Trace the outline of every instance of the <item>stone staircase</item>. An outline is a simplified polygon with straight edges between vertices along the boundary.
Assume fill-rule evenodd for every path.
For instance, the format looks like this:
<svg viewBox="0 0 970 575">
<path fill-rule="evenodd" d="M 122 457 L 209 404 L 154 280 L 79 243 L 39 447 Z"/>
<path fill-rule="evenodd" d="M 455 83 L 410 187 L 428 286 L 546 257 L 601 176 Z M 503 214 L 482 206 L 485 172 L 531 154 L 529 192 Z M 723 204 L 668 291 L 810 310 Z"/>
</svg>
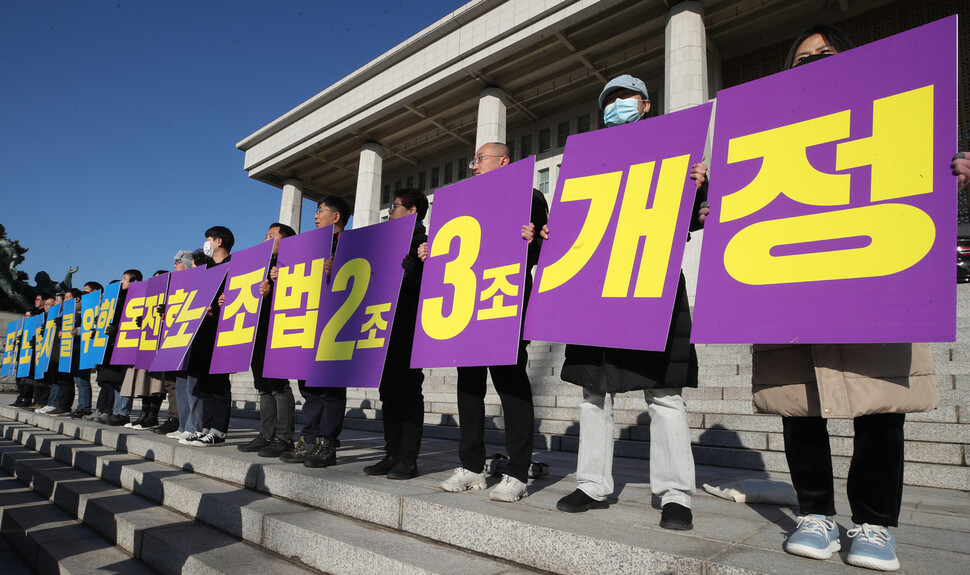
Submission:
<svg viewBox="0 0 970 575">
<path fill-rule="evenodd" d="M 767 505 L 742 505 L 700 493 L 694 498 L 695 530 L 671 533 L 658 527 L 659 513 L 645 480 L 648 464 L 640 458 L 616 458 L 617 498 L 607 510 L 575 515 L 555 512 L 555 501 L 573 489 L 574 454 L 552 450 L 540 456 L 552 466 L 551 476 L 532 481 L 529 497 L 516 504 L 494 503 L 481 491 L 450 495 L 436 488 L 457 464 L 455 440 L 426 438 L 420 462 L 422 476 L 405 482 L 363 475 L 360 469 L 382 457 L 379 433 L 346 430 L 335 467 L 310 469 L 239 452 L 235 447 L 256 434 L 257 419 L 236 417 L 226 446 L 205 449 L 185 446 L 158 435 L 1 407 L 0 412 L 0 533 L 0 557 L 16 555 L 2 573 L 310 573 L 565 573 L 570 574 L 639 573 L 732 574 L 774 573 L 787 575 L 799 567 L 821 573 L 856 573 L 838 558 L 823 562 L 792 558 L 781 551 L 784 534 L 794 526 L 792 509 Z M 938 575 L 970 561 L 970 502 L 965 491 L 908 488 L 898 535 L 904 572 Z M 781 474 L 700 465 L 697 470 L 699 485 L 743 478 L 788 480 Z M 837 505 L 845 512 L 849 508 L 840 494 Z"/>
</svg>

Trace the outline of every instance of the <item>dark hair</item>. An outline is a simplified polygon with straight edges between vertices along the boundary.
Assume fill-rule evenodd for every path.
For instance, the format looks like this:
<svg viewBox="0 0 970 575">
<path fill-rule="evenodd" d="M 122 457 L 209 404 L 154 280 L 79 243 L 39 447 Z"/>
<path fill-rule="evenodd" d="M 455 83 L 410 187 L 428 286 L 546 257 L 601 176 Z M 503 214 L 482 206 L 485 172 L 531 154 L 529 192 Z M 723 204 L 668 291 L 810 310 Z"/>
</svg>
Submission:
<svg viewBox="0 0 970 575">
<path fill-rule="evenodd" d="M 119 279 L 114 279 L 109 282 L 109 285 L 117 283 L 121 282 L 120 281 Z"/>
<path fill-rule="evenodd" d="M 340 217 L 339 224 L 345 227 L 351 214 L 349 205 L 345 199 L 335 195 L 327 195 L 319 201 L 318 208 L 324 205 L 333 210 L 339 213 Z"/>
<path fill-rule="evenodd" d="M 427 213 L 429 204 L 426 196 L 424 192 L 417 188 L 408 188 L 394 192 L 395 199 L 400 199 L 403 206 L 409 209 L 413 207 L 416 208 L 416 212 L 417 220 L 420 221 L 424 219 Z"/>
<path fill-rule="evenodd" d="M 294 236 L 296 233 L 294 229 L 288 225 L 276 222 L 272 224 L 267 229 L 278 228 L 281 236 L 285 238 Z"/>
<path fill-rule="evenodd" d="M 158 270 L 152 274 L 152 277 L 155 277 L 163 274 L 168 273 L 168 270 Z"/>
<path fill-rule="evenodd" d="M 67 291 L 72 294 L 73 298 L 75 299 L 79 299 L 84 295 L 82 291 L 80 289 L 74 288 L 73 287 L 68 290 Z"/>
<path fill-rule="evenodd" d="M 99 283 L 95 281 L 89 281 L 84 284 L 84 287 L 90 287 L 92 291 L 101 291 L 105 288 Z"/>
<path fill-rule="evenodd" d="M 192 254 L 193 263 L 195 267 L 200 267 L 205 266 L 207 267 L 211 264 L 215 262 L 201 250 L 195 250 Z"/>
<path fill-rule="evenodd" d="M 123 275 L 127 274 L 129 277 L 129 281 L 137 282 L 143 280 L 143 276 L 140 270 L 134 269 L 130 269 L 123 272 Z"/>
<path fill-rule="evenodd" d="M 36 294 L 37 296 L 41 297 L 42 301 L 45 301 L 49 299 L 54 299 L 54 297 L 52 294 L 45 292 L 40 292 Z"/>
<path fill-rule="evenodd" d="M 234 244 L 234 237 L 232 231 L 223 226 L 214 226 L 205 231 L 205 236 L 222 240 L 222 247 L 228 252 L 230 252 Z"/>
<path fill-rule="evenodd" d="M 817 24 L 802 31 L 796 38 L 793 43 L 783 66 L 783 71 L 792 68 L 798 46 L 808 38 L 816 34 L 820 35 L 839 53 L 849 50 L 855 47 L 853 43 L 848 38 L 840 29 L 824 24 Z"/>
</svg>

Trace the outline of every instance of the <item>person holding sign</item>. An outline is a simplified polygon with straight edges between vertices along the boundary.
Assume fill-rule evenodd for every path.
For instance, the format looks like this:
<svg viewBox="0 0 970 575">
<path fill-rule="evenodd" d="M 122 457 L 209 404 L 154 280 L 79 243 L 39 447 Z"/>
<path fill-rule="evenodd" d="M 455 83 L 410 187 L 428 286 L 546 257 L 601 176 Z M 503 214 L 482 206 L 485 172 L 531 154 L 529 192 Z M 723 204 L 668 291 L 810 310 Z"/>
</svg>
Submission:
<svg viewBox="0 0 970 575">
<path fill-rule="evenodd" d="M 485 412 L 484 401 L 486 390 L 487 372 L 491 372 L 493 384 L 501 400 L 506 429 L 506 446 L 509 457 L 509 465 L 501 481 L 492 491 L 489 498 L 494 501 L 515 502 L 528 494 L 526 488 L 534 441 L 534 411 L 531 384 L 526 372 L 528 341 L 520 338 L 518 361 L 513 365 L 469 367 L 458 367 L 457 399 L 460 430 L 459 456 L 462 466 L 439 485 L 443 491 L 454 492 L 485 488 L 486 484 L 484 469 L 486 457 L 484 437 Z M 537 190 L 533 190 L 530 224 L 523 225 L 522 237 L 530 240 L 527 259 L 523 308 L 527 305 L 532 283 L 531 269 L 538 263 L 541 241 L 531 241 L 535 227 L 544 228 L 548 217 L 548 205 L 543 195 Z M 511 162 L 510 151 L 505 144 L 493 142 L 481 146 L 470 165 L 476 177 L 507 165 Z M 423 262 L 427 257 L 427 244 L 421 244 L 418 253 Z"/>
<path fill-rule="evenodd" d="M 557 502 L 557 509 L 572 513 L 608 507 L 607 498 L 613 493 L 612 464 L 614 425 L 612 413 L 614 395 L 619 392 L 643 390 L 650 417 L 650 483 L 653 493 L 660 498 L 662 510 L 660 526 L 667 529 L 692 530 L 691 499 L 695 491 L 694 465 L 685 403 L 681 396 L 682 387 L 697 387 L 698 365 L 694 347 L 690 342 L 691 320 L 684 276 L 681 272 L 664 352 L 605 348 L 571 344 L 566 346 L 565 359 L 561 374 L 563 380 L 583 387 L 584 398 L 580 404 L 580 437 L 577 466 L 577 489 Z M 607 127 L 630 123 L 645 118 L 651 106 L 645 83 L 631 75 L 622 75 L 609 81 L 598 98 Z M 699 163 L 693 166 L 690 174 L 698 190 L 690 230 L 700 229 L 701 224 L 697 218 L 706 195 L 706 165 Z M 540 237 L 548 237 L 546 228 L 540 232 Z"/>
<path fill-rule="evenodd" d="M 838 526 L 833 519 L 835 509 L 832 460 L 827 424 L 828 418 L 852 418 L 854 430 L 853 449 L 847 480 L 847 493 L 854 526 L 846 532 L 851 544 L 845 561 L 852 565 L 887 571 L 899 569 L 895 538 L 888 528 L 897 526 L 901 505 L 904 465 L 904 422 L 906 413 L 935 410 L 939 401 L 934 363 L 928 344 L 891 343 L 883 344 L 754 344 L 752 381 L 756 411 L 782 415 L 785 452 L 799 504 L 798 525 L 783 546 L 788 553 L 815 559 L 827 559 L 841 548 Z M 854 47 L 839 29 L 820 24 L 801 33 L 791 47 L 784 69 L 803 66 Z M 954 174 L 961 167 L 954 161 Z"/>
<path fill-rule="evenodd" d="M 363 469 L 364 473 L 370 475 L 386 475 L 390 479 L 400 480 L 414 478 L 419 474 L 416 463 L 423 433 L 424 403 L 422 388 L 424 377 L 423 370 L 409 367 L 416 323 L 423 264 L 417 253 L 418 248 L 427 241 L 427 233 L 422 221 L 426 216 L 429 204 L 425 193 L 415 187 L 395 192 L 388 219 L 393 220 L 412 214 L 416 215 L 410 250 L 402 262 L 404 273 L 379 389 L 382 406 L 382 420 L 385 442 L 385 457 L 380 461 Z"/>
</svg>

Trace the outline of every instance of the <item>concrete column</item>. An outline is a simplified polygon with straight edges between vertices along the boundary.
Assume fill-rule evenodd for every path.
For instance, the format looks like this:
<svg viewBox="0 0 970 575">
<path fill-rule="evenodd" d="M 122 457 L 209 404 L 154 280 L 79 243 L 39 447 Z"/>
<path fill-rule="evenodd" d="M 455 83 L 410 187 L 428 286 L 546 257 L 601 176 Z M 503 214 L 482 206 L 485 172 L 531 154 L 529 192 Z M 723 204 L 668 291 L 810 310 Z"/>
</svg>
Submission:
<svg viewBox="0 0 970 575">
<path fill-rule="evenodd" d="M 708 98 L 707 49 L 706 32 L 703 20 L 703 9 L 700 1 L 688 0 L 674 5 L 668 12 L 665 31 L 665 114 L 707 102 Z"/>
<path fill-rule="evenodd" d="M 303 184 L 300 180 L 294 179 L 287 179 L 284 183 L 282 194 L 279 222 L 292 227 L 298 234 L 300 231 L 301 218 L 302 216 Z"/>
<path fill-rule="evenodd" d="M 665 31 L 665 114 L 705 103 L 709 100 L 709 80 L 707 56 L 707 39 L 701 2 L 694 0 L 688 0 L 674 5 L 668 12 Z M 693 300 L 696 290 L 700 253 L 703 235 L 702 231 L 692 233 L 692 239 L 685 248 L 682 266 L 685 275 L 688 294 Z"/>
<path fill-rule="evenodd" d="M 360 154 L 358 176 L 355 200 L 354 215 L 354 227 L 359 228 L 380 222 L 380 191 L 382 179 L 382 166 L 384 151 L 381 145 L 375 142 L 368 142 L 362 146 Z"/>
<path fill-rule="evenodd" d="M 482 145 L 492 142 L 506 143 L 506 131 L 507 105 L 504 91 L 493 87 L 484 89 L 480 94 L 477 121 L 477 128 L 475 149 L 478 150 Z"/>
</svg>

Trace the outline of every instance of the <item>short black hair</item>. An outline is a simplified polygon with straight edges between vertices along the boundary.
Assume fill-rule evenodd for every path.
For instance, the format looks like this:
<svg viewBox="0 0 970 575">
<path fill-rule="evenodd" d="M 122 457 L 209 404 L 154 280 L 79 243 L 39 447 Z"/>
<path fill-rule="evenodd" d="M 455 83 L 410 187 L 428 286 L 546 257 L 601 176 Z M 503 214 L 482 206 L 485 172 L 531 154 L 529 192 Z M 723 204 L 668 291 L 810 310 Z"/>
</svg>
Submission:
<svg viewBox="0 0 970 575">
<path fill-rule="evenodd" d="M 210 237 L 222 240 L 222 247 L 228 252 L 230 252 L 234 244 L 234 237 L 232 232 L 227 227 L 221 226 L 214 226 L 205 231 L 205 237 Z"/>
<path fill-rule="evenodd" d="M 418 221 L 424 220 L 428 210 L 429 204 L 426 194 L 421 190 L 417 188 L 406 188 L 394 192 L 395 199 L 400 199 L 403 206 L 409 209 L 413 207 L 416 208 L 416 215 Z"/>
<path fill-rule="evenodd" d="M 104 289 L 102 285 L 102 284 L 99 283 L 95 281 L 89 281 L 84 284 L 84 287 L 90 287 L 92 291 L 100 291 Z"/>
<path fill-rule="evenodd" d="M 192 254 L 193 263 L 195 267 L 200 267 L 205 266 L 207 267 L 211 264 L 215 262 L 201 250 L 195 250 Z"/>
<path fill-rule="evenodd" d="M 67 289 L 67 291 L 72 294 L 73 298 L 75 299 L 79 299 L 84 295 L 83 293 L 80 289 L 71 287 L 68 291 Z"/>
<path fill-rule="evenodd" d="M 129 269 L 122 273 L 129 276 L 129 281 L 137 282 L 143 280 L 143 276 L 141 270 L 134 269 Z"/>
<path fill-rule="evenodd" d="M 839 53 L 849 50 L 855 47 L 853 43 L 848 38 L 841 30 L 832 26 L 824 24 L 816 24 L 804 30 L 796 37 L 793 43 L 783 66 L 783 71 L 792 68 L 798 46 L 808 38 L 816 34 L 820 35 Z"/>
<path fill-rule="evenodd" d="M 152 277 L 155 277 L 163 274 L 168 273 L 168 270 L 156 270 L 152 275 Z"/>
<path fill-rule="evenodd" d="M 283 238 L 290 237 L 297 235 L 294 229 L 288 225 L 277 222 L 272 223 L 268 229 L 279 228 L 280 234 Z"/>
<path fill-rule="evenodd" d="M 47 292 L 40 292 L 36 294 L 37 296 L 41 297 L 42 301 L 45 301 L 49 299 L 54 299 L 53 295 Z"/>
<path fill-rule="evenodd" d="M 341 226 L 346 226 L 351 215 L 349 205 L 346 200 L 338 196 L 330 194 L 324 197 L 318 203 L 318 208 L 324 205 L 340 214 L 340 220 L 339 222 Z"/>
</svg>

